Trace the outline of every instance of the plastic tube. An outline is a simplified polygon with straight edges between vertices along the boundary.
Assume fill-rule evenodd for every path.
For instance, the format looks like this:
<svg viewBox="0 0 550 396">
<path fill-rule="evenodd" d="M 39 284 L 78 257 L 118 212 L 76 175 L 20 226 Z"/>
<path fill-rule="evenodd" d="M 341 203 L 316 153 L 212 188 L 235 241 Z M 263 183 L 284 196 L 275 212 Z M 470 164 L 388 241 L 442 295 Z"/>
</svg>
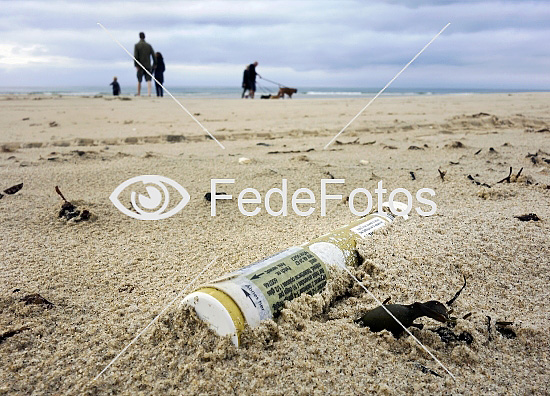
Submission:
<svg viewBox="0 0 550 396">
<path fill-rule="evenodd" d="M 279 313 L 285 303 L 305 293 L 312 295 L 322 291 L 327 282 L 330 267 L 340 269 L 344 266 L 354 266 L 358 264 L 359 258 L 356 248 L 357 240 L 366 238 L 376 230 L 392 222 L 394 217 L 387 213 L 374 213 L 343 227 L 335 230 L 300 246 L 294 246 L 207 283 L 185 297 L 181 304 L 193 306 L 198 317 L 207 323 L 211 329 L 221 336 L 230 335 L 233 343 L 238 347 L 240 335 L 246 326 L 257 327 L 262 320 L 271 319 Z"/>
</svg>

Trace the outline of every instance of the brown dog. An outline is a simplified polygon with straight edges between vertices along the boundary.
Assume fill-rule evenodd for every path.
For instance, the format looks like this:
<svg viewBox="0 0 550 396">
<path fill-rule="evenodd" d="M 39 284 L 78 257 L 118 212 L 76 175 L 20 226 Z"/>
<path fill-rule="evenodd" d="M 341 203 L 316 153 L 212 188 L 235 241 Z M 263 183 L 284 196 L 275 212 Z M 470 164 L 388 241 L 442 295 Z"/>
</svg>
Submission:
<svg viewBox="0 0 550 396">
<path fill-rule="evenodd" d="M 286 94 L 290 99 L 294 93 L 297 93 L 297 89 L 285 87 L 280 87 L 277 96 L 283 98 L 284 100 L 284 95 Z"/>
</svg>

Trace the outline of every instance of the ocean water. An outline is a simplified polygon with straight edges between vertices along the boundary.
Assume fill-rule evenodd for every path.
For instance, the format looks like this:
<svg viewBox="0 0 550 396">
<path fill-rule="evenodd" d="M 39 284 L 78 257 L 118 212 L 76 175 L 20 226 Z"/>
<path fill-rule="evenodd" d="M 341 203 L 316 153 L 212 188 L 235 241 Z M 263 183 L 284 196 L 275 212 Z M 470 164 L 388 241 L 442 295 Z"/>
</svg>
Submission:
<svg viewBox="0 0 550 396">
<path fill-rule="evenodd" d="M 68 87 L 0 87 L 0 94 L 18 94 L 25 95 L 30 94 L 76 96 L 111 95 L 112 91 L 109 86 L 72 86 Z M 381 96 L 451 95 L 460 95 L 498 93 L 537 92 L 536 90 L 523 89 L 494 89 L 462 88 L 393 88 L 389 87 Z M 293 99 L 336 98 L 372 98 L 381 88 L 322 87 L 293 87 L 298 89 L 297 93 L 293 95 Z M 238 87 L 217 87 L 199 86 L 177 87 L 165 86 L 175 97 L 186 98 L 228 98 L 241 98 L 242 89 Z M 257 88 L 256 95 L 257 99 L 261 95 L 276 94 L 278 89 L 277 85 L 260 83 Z M 122 87 L 122 95 L 134 95 L 137 88 L 133 85 L 129 87 Z"/>
</svg>

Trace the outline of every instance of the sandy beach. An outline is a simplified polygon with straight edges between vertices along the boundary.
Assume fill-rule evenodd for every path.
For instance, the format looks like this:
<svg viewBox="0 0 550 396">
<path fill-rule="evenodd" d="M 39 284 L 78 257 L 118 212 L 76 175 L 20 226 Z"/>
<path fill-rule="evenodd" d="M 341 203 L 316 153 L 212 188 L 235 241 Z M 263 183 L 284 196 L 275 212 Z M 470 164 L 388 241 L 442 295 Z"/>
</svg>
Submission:
<svg viewBox="0 0 550 396">
<path fill-rule="evenodd" d="M 181 102 L 226 148 L 222 150 L 171 98 L 123 97 L 73 97 L 22 95 L 0 96 L 0 192 L 23 182 L 22 190 L 0 198 L 0 395 L 58 394 L 193 395 L 517 394 L 548 394 L 550 379 L 550 292 L 550 93 L 380 97 L 326 151 L 322 148 L 367 102 L 360 99 L 316 99 L 284 100 L 190 99 Z M 286 304 L 280 316 L 244 332 L 240 349 L 213 333 L 188 309 L 182 309 L 178 301 L 97 380 L 93 378 L 180 292 L 292 246 L 311 240 L 356 219 L 345 200 L 328 202 L 327 216 L 320 215 L 319 204 L 311 216 L 270 216 L 265 209 L 250 218 L 240 213 L 235 199 L 217 203 L 217 216 L 211 217 L 211 203 L 204 199 L 213 178 L 236 179 L 219 189 L 236 197 L 243 188 L 254 187 L 263 194 L 287 179 L 290 192 L 305 186 L 318 194 L 322 178 L 346 179 L 336 190 L 345 197 L 358 186 L 373 191 L 380 179 L 387 190 L 433 188 L 438 211 L 432 216 L 401 219 L 359 244 L 360 265 L 349 269 L 380 299 L 402 304 L 451 299 L 467 279 L 467 286 L 452 305 L 457 322 L 452 334 L 469 333 L 471 340 L 442 338 L 436 330 L 444 325 L 426 317 L 418 320 L 424 328 L 410 330 L 454 374 L 456 382 L 407 335 L 397 339 L 387 331 L 375 333 L 354 323 L 365 312 L 378 304 L 348 277 L 335 276 L 322 294 L 302 296 Z M 115 188 L 129 178 L 147 174 L 162 175 L 183 185 L 192 199 L 180 213 L 160 221 L 140 221 L 124 215 L 108 199 Z M 55 190 L 56 185 L 68 201 L 92 214 L 90 219 L 79 222 L 58 217 L 63 201 Z M 214 264 L 190 287 L 189 283 L 214 259 Z M 516 217 L 533 213 L 540 220 L 523 221 Z M 238 163 L 241 156 L 252 160 L 247 164 Z"/>
</svg>

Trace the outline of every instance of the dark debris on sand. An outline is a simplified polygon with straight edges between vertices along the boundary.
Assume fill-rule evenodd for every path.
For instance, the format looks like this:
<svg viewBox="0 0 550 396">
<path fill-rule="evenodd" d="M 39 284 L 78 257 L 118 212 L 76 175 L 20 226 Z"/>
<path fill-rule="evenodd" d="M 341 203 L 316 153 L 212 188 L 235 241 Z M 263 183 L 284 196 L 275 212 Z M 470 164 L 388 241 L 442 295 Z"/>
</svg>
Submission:
<svg viewBox="0 0 550 396">
<path fill-rule="evenodd" d="M 527 158 L 529 158 L 534 165 L 545 164 L 550 164 L 550 153 L 547 153 L 539 149 L 535 154 L 528 153 L 526 157 Z"/>
<path fill-rule="evenodd" d="M 540 221 L 540 218 L 534 213 L 530 213 L 528 214 L 513 216 L 521 221 Z"/>
<path fill-rule="evenodd" d="M 26 330 L 27 330 L 31 329 L 27 326 L 24 326 L 16 329 L 10 330 L 0 334 L 0 344 L 5 341 L 5 340 L 18 334 Z"/>
<path fill-rule="evenodd" d="M 88 221 L 91 217 L 91 213 L 86 209 L 81 210 L 76 206 L 70 202 L 65 199 L 58 186 L 56 186 L 55 189 L 56 192 L 64 201 L 58 214 L 58 218 L 63 218 L 67 220 L 72 220 L 75 222 Z"/>
<path fill-rule="evenodd" d="M 496 321 L 495 326 L 496 330 L 505 338 L 509 339 L 513 339 L 517 337 L 517 336 L 514 330 L 509 327 L 514 323 L 512 322 L 504 322 Z"/>
<path fill-rule="evenodd" d="M 465 148 L 465 146 L 462 142 L 458 141 L 454 141 L 454 142 L 447 144 L 443 147 L 448 148 Z"/>
<path fill-rule="evenodd" d="M 448 312 L 444 305 L 438 301 L 432 300 L 424 303 L 416 302 L 410 305 L 392 304 L 377 307 L 366 312 L 359 318 L 354 321 L 361 327 L 368 327 L 373 332 L 378 332 L 384 330 L 389 330 L 397 339 L 404 331 L 402 325 L 406 328 L 413 326 L 422 329 L 423 325 L 414 323 L 415 320 L 422 317 L 428 317 L 443 323 L 449 320 Z M 388 311 L 394 316 L 392 317 L 386 312 Z M 394 318 L 395 317 L 400 323 L 396 322 Z"/>
<path fill-rule="evenodd" d="M 30 294 L 25 296 L 20 299 L 20 301 L 25 302 L 25 305 L 44 305 L 49 308 L 53 307 L 54 304 L 49 301 L 39 294 L 37 293 L 33 293 L 35 294 Z"/>
<path fill-rule="evenodd" d="M 446 343 L 457 342 L 463 342 L 469 345 L 474 341 L 473 336 L 468 332 L 464 331 L 459 334 L 457 334 L 447 327 L 442 326 L 434 330 L 430 330 L 437 334 L 438 334 L 442 342 Z"/>
<path fill-rule="evenodd" d="M 4 190 L 3 193 L 5 194 L 0 193 L 0 199 L 3 198 L 4 194 L 11 195 L 15 194 L 20 191 L 23 187 L 23 183 L 22 183 L 15 185 Z"/>
<path fill-rule="evenodd" d="M 416 363 L 417 367 L 419 367 L 422 372 L 427 374 L 431 374 L 437 377 L 443 378 L 442 377 L 442 376 L 435 371 L 419 363 Z"/>
<path fill-rule="evenodd" d="M 483 183 L 476 180 L 473 176 L 469 175 L 467 177 L 468 181 L 469 180 L 473 183 L 479 186 L 488 187 L 486 188 L 491 188 L 491 186 L 486 183 Z"/>
</svg>

